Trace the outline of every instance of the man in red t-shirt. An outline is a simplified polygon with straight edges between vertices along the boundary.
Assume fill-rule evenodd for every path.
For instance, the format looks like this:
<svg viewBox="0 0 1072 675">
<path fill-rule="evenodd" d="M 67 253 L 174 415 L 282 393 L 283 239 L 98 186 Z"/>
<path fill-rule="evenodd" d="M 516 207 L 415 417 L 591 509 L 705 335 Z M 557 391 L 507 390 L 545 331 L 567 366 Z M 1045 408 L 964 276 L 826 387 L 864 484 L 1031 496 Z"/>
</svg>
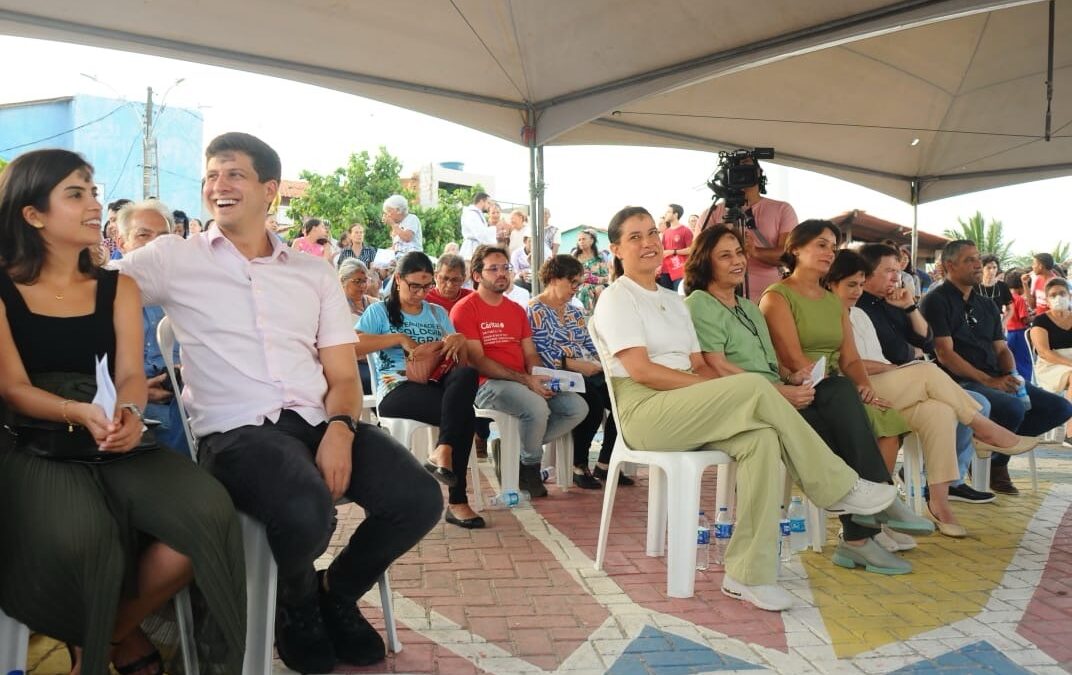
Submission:
<svg viewBox="0 0 1072 675">
<path fill-rule="evenodd" d="M 588 408 L 583 398 L 572 392 L 554 393 L 546 385 L 546 379 L 531 374 L 532 367 L 540 365 L 525 309 L 504 296 L 511 284 L 510 266 L 507 251 L 499 247 L 481 245 L 474 253 L 471 263 L 472 278 L 477 290 L 458 302 L 451 311 L 450 318 L 456 329 L 467 337 L 469 362 L 481 375 L 481 384 L 474 403 L 477 407 L 497 410 L 518 418 L 521 444 L 518 487 L 536 497 L 548 495 L 540 474 L 543 445 L 569 432 L 587 416 Z"/>
<path fill-rule="evenodd" d="M 474 291 L 462 287 L 465 281 L 466 263 L 462 257 L 454 254 L 444 254 L 438 259 L 437 268 L 434 278 L 435 286 L 425 295 L 425 300 L 441 306 L 449 313 L 457 303 Z"/>
<path fill-rule="evenodd" d="M 677 204 L 670 204 L 662 219 L 667 223 L 667 229 L 661 234 L 664 256 L 660 274 L 656 282 L 671 290 L 677 290 L 683 278 L 685 263 L 693 238 L 693 234 L 689 227 L 679 221 L 683 213 L 683 207 Z"/>
</svg>

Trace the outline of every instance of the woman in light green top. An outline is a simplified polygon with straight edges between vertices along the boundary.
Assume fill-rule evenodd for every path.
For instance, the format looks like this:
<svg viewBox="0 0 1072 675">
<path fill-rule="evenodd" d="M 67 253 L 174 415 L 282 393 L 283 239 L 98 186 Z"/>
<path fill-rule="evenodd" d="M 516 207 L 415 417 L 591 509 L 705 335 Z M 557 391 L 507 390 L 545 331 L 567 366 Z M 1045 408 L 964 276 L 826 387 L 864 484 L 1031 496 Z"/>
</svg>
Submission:
<svg viewBox="0 0 1072 675">
<path fill-rule="evenodd" d="M 830 448 L 861 476 L 876 482 L 888 482 L 890 477 L 881 456 L 864 406 L 852 381 L 834 374 L 813 385 L 810 381 L 810 365 L 795 372 L 779 366 L 775 349 L 762 314 L 755 304 L 734 292 L 744 279 L 746 261 L 743 244 L 734 232 L 722 225 L 706 229 L 695 239 L 686 267 L 686 284 L 692 291 L 686 301 L 699 339 L 704 361 L 720 378 L 744 372 L 756 373 L 766 378 L 823 439 Z M 843 516 L 845 542 L 835 551 L 834 562 L 851 568 L 860 560 L 867 570 L 898 575 L 912 570 L 909 563 L 890 554 L 887 542 L 872 542 L 873 528 L 856 524 L 851 516 Z M 934 529 L 931 524 L 913 514 L 899 499 L 879 515 L 879 523 L 888 523 L 897 529 L 928 533 Z"/>
</svg>

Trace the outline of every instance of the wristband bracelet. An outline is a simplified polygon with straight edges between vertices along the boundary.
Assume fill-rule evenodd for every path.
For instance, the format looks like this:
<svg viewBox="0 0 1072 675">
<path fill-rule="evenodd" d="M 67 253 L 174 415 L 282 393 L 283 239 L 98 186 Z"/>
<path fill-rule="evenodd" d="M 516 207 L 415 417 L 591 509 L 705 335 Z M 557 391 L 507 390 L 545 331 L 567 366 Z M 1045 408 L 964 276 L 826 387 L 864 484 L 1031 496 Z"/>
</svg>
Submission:
<svg viewBox="0 0 1072 675">
<path fill-rule="evenodd" d="M 914 303 L 909 306 L 903 309 L 906 314 L 910 314 L 918 309 L 919 307 L 917 303 Z"/>
<path fill-rule="evenodd" d="M 69 399 L 65 399 L 61 404 L 61 411 L 64 421 L 68 426 L 68 432 L 74 432 L 74 423 L 69 417 L 67 413 L 67 405 L 75 402 Z"/>
</svg>

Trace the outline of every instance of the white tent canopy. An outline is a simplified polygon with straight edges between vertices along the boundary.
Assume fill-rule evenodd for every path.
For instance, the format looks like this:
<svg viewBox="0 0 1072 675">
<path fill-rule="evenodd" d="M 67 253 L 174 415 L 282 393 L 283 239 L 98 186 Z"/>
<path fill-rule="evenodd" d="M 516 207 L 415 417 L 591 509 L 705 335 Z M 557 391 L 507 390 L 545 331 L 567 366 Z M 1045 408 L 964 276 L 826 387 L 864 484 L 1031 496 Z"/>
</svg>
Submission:
<svg viewBox="0 0 1072 675">
<path fill-rule="evenodd" d="M 760 145 L 777 147 L 779 162 L 838 176 L 910 202 L 910 183 L 919 180 L 919 202 L 996 186 L 1072 173 L 1072 0 L 1057 2 L 1052 139 L 1044 142 L 1048 3 L 1030 0 L 754 0 L 746 6 L 722 0 L 700 3 L 677 0 L 644 3 L 603 0 L 451 0 L 335 1 L 236 0 L 229 3 L 178 3 L 161 0 L 109 0 L 77 15 L 61 0 L 3 0 L 0 4 L 0 32 L 144 52 L 292 78 L 403 106 L 525 144 L 636 144 L 714 149 Z"/>
</svg>

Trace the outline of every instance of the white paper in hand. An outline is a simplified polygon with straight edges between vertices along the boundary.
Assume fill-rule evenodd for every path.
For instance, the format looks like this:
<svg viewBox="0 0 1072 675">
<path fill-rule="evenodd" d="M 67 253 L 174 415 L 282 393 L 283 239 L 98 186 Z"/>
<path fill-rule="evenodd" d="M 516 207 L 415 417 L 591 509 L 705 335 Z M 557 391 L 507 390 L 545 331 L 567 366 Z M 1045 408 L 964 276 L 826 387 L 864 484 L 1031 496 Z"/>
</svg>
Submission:
<svg viewBox="0 0 1072 675">
<path fill-rule="evenodd" d="M 115 417 L 117 398 L 116 390 L 108 369 L 108 356 L 104 354 L 103 358 L 96 358 L 96 381 L 97 389 L 92 403 L 101 408 L 110 421 Z"/>
<path fill-rule="evenodd" d="M 813 388 L 819 384 L 826 376 L 826 368 L 827 360 L 825 356 L 822 356 L 814 365 L 810 374 L 810 380 Z"/>
</svg>

